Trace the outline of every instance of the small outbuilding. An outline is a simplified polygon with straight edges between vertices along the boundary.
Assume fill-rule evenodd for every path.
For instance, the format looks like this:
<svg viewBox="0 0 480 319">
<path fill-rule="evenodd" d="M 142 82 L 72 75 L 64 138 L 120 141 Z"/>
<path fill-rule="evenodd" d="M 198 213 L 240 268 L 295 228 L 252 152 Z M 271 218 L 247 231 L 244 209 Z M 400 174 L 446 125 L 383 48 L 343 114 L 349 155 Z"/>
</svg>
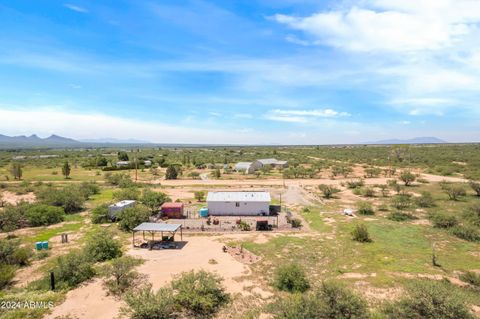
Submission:
<svg viewBox="0 0 480 319">
<path fill-rule="evenodd" d="M 287 167 L 288 166 L 288 162 L 286 161 L 278 160 L 274 158 L 271 158 L 267 159 L 260 159 L 253 162 L 253 164 L 257 169 L 268 165 L 272 167 L 273 168 L 278 168 L 282 169 Z"/>
<path fill-rule="evenodd" d="M 257 192 L 209 192 L 207 198 L 208 209 L 209 215 L 216 216 L 221 215 L 244 216 L 248 216 L 269 215 L 270 211 L 270 207 L 271 197 L 269 192 L 263 192 L 259 191 Z"/>
<path fill-rule="evenodd" d="M 180 202 L 166 202 L 161 206 L 161 210 L 162 216 L 170 218 L 182 218 L 184 217 L 183 212 L 184 214 L 184 204 Z"/>
<path fill-rule="evenodd" d="M 181 241 L 182 239 L 183 241 L 182 225 L 178 224 L 156 223 L 144 222 L 133 229 L 132 234 L 132 245 L 136 248 L 135 241 L 135 234 L 138 232 L 142 232 L 143 236 L 143 240 L 148 240 L 149 242 L 148 247 L 153 248 L 157 242 L 168 242 L 175 243 L 175 234 L 180 230 Z M 160 245 L 160 248 L 177 248 L 177 246 L 173 244 L 173 245 L 164 246 Z M 155 233 L 160 234 L 160 241 L 156 241 L 155 237 Z M 146 233 L 150 234 L 150 238 L 146 238 Z"/>
<path fill-rule="evenodd" d="M 135 200 L 123 200 L 121 201 L 116 203 L 108 206 L 108 213 L 109 217 L 113 220 L 116 219 L 118 213 L 122 211 L 127 208 L 135 206 L 136 202 Z"/>
<path fill-rule="evenodd" d="M 240 162 L 235 165 L 235 171 L 240 172 L 242 172 L 246 174 L 253 174 L 256 170 L 256 169 L 252 162 Z"/>
<path fill-rule="evenodd" d="M 130 165 L 130 161 L 118 161 L 117 163 L 116 161 L 116 165 L 119 169 L 120 168 L 130 167 L 131 163 Z"/>
</svg>

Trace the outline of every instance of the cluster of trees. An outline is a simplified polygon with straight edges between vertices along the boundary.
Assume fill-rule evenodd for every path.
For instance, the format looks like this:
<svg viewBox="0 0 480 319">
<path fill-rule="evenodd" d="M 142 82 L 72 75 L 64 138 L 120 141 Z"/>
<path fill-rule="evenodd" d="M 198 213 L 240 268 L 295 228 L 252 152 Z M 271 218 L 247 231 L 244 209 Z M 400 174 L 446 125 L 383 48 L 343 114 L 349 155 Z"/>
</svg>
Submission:
<svg viewBox="0 0 480 319">
<path fill-rule="evenodd" d="M 57 188 L 51 185 L 42 187 L 36 192 L 37 198 L 43 203 L 53 206 L 62 207 L 67 214 L 77 212 L 83 209 L 83 206 L 86 200 L 91 196 L 99 193 L 100 189 L 96 183 L 84 182 L 77 185 L 69 185 L 62 188 Z"/>
<path fill-rule="evenodd" d="M 389 319 L 406 318 L 415 318 L 448 319 L 452 318 L 465 319 L 474 319 L 473 315 L 469 310 L 465 297 L 459 290 L 453 288 L 450 283 L 430 280 L 421 280 L 408 284 L 405 296 L 396 301 L 387 303 L 375 311 L 370 310 L 366 301 L 344 285 L 334 281 L 325 281 L 317 288 L 312 289 L 304 270 L 295 264 L 281 266 L 277 269 L 273 283 L 276 288 L 291 293 L 279 298 L 268 307 L 275 319 L 296 319 L 303 318 L 316 319 L 333 318 L 356 319 L 383 318 Z M 480 280 L 478 275 L 465 274 L 467 279 L 477 285 Z"/>
</svg>

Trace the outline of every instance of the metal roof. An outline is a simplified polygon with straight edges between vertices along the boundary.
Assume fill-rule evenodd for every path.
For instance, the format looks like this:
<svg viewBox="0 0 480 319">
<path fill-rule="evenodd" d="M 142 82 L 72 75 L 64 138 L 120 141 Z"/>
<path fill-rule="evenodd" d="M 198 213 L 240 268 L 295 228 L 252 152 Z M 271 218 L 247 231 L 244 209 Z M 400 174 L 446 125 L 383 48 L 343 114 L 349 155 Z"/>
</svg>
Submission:
<svg viewBox="0 0 480 319">
<path fill-rule="evenodd" d="M 136 202 L 135 200 L 123 200 L 121 201 L 111 205 L 108 206 L 110 207 L 122 207 L 127 206 Z"/>
<path fill-rule="evenodd" d="M 147 223 L 147 222 L 139 225 L 132 230 L 137 231 L 144 231 L 165 232 L 174 232 L 178 230 L 182 225 L 180 224 L 176 224 L 156 223 Z"/>
<path fill-rule="evenodd" d="M 224 202 L 271 202 L 270 192 L 209 192 L 207 198 L 207 202 L 215 202 L 219 201 Z"/>
<path fill-rule="evenodd" d="M 274 158 L 271 158 L 267 159 L 258 159 L 257 161 L 264 165 L 270 165 L 275 164 L 280 165 L 285 164 L 288 162 L 286 161 L 281 161 Z"/>
<path fill-rule="evenodd" d="M 163 208 L 179 208 L 184 207 L 184 204 L 180 202 L 167 202 L 163 204 L 160 206 Z"/>
<path fill-rule="evenodd" d="M 237 169 L 248 169 L 252 164 L 252 162 L 240 162 L 235 165 L 236 170 Z"/>
</svg>

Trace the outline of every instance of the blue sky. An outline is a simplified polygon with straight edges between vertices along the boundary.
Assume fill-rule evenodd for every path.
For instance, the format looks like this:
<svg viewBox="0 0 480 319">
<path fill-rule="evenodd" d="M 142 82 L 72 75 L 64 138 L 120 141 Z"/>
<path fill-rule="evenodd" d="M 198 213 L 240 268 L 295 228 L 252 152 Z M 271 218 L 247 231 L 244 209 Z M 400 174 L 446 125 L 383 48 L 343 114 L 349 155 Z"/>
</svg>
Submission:
<svg viewBox="0 0 480 319">
<path fill-rule="evenodd" d="M 313 0 L 175 1 L 0 1 L 0 134 L 14 135 L 35 133 L 41 136 L 57 134 L 80 139 L 112 137 L 123 139 L 132 138 L 157 142 L 190 143 L 309 144 L 357 143 L 397 137 L 434 136 L 453 142 L 477 141 L 480 134 L 480 1 L 464 0 L 360 0 L 330 1 Z"/>
</svg>

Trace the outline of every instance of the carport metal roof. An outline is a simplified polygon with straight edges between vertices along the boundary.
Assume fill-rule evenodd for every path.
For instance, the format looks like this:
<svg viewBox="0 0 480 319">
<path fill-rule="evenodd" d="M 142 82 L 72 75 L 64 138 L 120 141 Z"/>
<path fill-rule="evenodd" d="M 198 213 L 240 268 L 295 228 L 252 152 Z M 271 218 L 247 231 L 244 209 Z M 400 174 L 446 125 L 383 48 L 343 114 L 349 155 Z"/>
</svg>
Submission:
<svg viewBox="0 0 480 319">
<path fill-rule="evenodd" d="M 175 232 L 180 228 L 183 226 L 180 224 L 176 224 L 156 223 L 142 223 L 133 229 L 133 231 L 139 231 L 160 232 Z"/>
</svg>

